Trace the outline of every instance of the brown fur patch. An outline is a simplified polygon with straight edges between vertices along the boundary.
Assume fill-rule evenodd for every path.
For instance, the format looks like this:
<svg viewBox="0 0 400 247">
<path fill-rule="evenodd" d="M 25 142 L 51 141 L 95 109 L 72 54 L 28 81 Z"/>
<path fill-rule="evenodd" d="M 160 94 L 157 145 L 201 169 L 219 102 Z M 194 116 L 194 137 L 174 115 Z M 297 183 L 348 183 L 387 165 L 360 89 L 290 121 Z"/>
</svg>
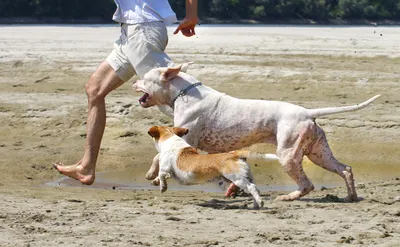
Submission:
<svg viewBox="0 0 400 247">
<path fill-rule="evenodd" d="M 245 159 L 249 157 L 250 153 L 250 151 L 248 150 L 235 150 L 237 151 L 232 151 L 228 153 L 235 155 L 238 158 L 243 158 Z"/>
<path fill-rule="evenodd" d="M 148 134 L 152 137 L 158 139 L 160 135 L 158 128 L 158 126 L 153 126 L 148 130 Z"/>
<path fill-rule="evenodd" d="M 170 138 L 176 134 L 172 133 L 166 129 L 159 129 L 160 133 L 160 136 L 159 141 L 161 142 L 166 140 Z"/>
<path fill-rule="evenodd" d="M 157 140 L 162 141 L 166 140 L 171 137 L 175 134 L 181 137 L 187 134 L 189 130 L 185 128 L 176 127 L 158 126 L 153 126 L 148 130 L 148 134 Z"/>
<path fill-rule="evenodd" d="M 148 134 L 154 138 L 158 141 L 162 141 L 166 140 L 171 137 L 175 135 L 174 134 L 172 131 L 173 128 L 164 126 L 153 126 L 149 129 Z"/>
<path fill-rule="evenodd" d="M 191 147 L 186 147 L 188 148 L 184 148 L 179 152 L 177 162 L 177 167 L 181 170 L 187 172 L 191 172 L 200 178 L 205 180 L 212 179 L 221 175 L 222 174 L 228 174 L 237 173 L 240 169 L 238 162 L 237 164 L 238 157 L 236 154 L 230 153 L 208 154 L 199 154 L 195 148 Z"/>
<path fill-rule="evenodd" d="M 170 128 L 169 126 L 169 128 L 172 132 L 180 137 L 182 137 L 188 133 L 190 131 L 187 128 L 175 127 Z"/>
</svg>

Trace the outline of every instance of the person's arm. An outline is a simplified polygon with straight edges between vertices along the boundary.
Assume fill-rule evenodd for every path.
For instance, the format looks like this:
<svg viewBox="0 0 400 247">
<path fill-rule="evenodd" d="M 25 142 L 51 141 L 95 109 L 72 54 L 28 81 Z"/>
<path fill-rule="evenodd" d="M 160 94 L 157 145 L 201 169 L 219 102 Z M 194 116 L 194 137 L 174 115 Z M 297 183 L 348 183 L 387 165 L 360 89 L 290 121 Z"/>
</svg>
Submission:
<svg viewBox="0 0 400 247">
<path fill-rule="evenodd" d="M 179 33 L 180 30 L 184 36 L 190 37 L 194 35 L 195 35 L 195 27 L 197 23 L 198 19 L 198 0 L 186 0 L 186 16 L 182 22 L 181 22 L 177 28 L 174 33 L 175 34 Z"/>
</svg>

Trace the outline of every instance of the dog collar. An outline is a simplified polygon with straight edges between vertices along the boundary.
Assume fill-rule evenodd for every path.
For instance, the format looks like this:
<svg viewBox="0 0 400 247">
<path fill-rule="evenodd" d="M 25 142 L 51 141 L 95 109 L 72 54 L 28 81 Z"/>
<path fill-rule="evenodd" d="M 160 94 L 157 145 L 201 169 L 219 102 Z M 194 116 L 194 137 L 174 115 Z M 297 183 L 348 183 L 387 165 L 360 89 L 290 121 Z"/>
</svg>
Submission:
<svg viewBox="0 0 400 247">
<path fill-rule="evenodd" d="M 193 88 L 197 87 L 198 86 L 202 85 L 202 83 L 201 82 L 197 82 L 197 83 L 192 84 L 180 91 L 178 95 L 173 99 L 172 105 L 174 105 L 175 102 L 179 97 L 184 96 L 185 96 L 187 92 Z"/>
</svg>

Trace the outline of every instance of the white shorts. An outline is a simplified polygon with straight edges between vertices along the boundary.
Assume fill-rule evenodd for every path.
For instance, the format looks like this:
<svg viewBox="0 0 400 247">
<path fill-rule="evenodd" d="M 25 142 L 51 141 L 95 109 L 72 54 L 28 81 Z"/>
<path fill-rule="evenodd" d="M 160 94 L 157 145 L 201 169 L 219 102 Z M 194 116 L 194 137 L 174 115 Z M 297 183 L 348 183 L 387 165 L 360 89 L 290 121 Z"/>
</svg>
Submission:
<svg viewBox="0 0 400 247">
<path fill-rule="evenodd" d="M 121 34 L 119 39 L 115 41 L 113 50 L 107 58 L 106 60 L 116 73 L 123 81 L 127 81 L 136 74 L 143 78 L 144 74 L 150 70 L 157 67 L 169 67 L 173 66 L 173 62 L 164 51 L 168 42 L 168 36 L 166 27 L 163 22 L 147 22 L 149 23 L 132 24 L 121 24 Z"/>
</svg>

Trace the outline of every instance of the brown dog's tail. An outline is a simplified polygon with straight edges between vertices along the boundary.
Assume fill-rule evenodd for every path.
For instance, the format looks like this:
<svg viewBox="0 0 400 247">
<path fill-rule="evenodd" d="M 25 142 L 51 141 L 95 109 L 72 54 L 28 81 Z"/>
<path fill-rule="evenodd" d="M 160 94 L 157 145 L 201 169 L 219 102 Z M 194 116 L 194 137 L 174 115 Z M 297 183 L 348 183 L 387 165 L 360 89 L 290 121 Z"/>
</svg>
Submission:
<svg viewBox="0 0 400 247">
<path fill-rule="evenodd" d="M 274 154 L 267 154 L 252 152 L 248 150 L 239 150 L 235 151 L 229 152 L 236 155 L 240 158 L 245 158 L 245 159 L 249 158 L 258 159 L 271 160 L 275 160 L 279 161 L 279 157 Z"/>
</svg>

